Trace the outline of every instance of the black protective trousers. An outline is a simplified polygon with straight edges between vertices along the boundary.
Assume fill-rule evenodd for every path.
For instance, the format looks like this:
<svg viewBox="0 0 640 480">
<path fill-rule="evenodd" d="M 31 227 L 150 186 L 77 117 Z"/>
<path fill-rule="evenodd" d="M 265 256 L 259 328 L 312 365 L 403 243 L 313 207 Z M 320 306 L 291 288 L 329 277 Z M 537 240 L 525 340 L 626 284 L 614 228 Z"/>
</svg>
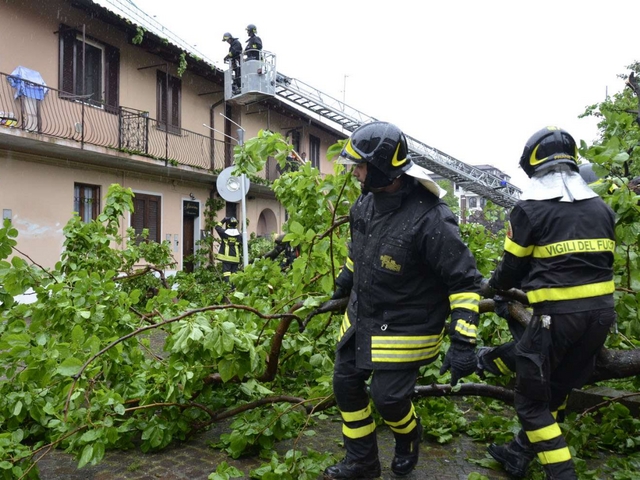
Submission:
<svg viewBox="0 0 640 480">
<path fill-rule="evenodd" d="M 375 408 L 393 432 L 396 442 L 412 441 L 418 433 L 416 414 L 411 400 L 418 374 L 418 368 L 407 368 L 395 370 L 375 370 L 356 368 L 355 334 L 336 353 L 333 382 L 334 394 L 343 419 L 343 436 L 347 457 L 351 461 L 369 463 L 378 458 L 378 453 L 375 423 L 370 406 L 369 395 L 367 391 L 367 381 L 371 379 L 369 388 Z"/>
<path fill-rule="evenodd" d="M 572 389 L 582 387 L 593 372 L 596 356 L 603 345 L 616 316 L 613 308 L 568 314 L 534 315 L 516 347 L 516 391 L 514 403 L 522 428 L 530 444 L 544 468 L 548 479 L 571 480 L 577 479 L 570 453 L 554 414 L 563 403 Z"/>
</svg>

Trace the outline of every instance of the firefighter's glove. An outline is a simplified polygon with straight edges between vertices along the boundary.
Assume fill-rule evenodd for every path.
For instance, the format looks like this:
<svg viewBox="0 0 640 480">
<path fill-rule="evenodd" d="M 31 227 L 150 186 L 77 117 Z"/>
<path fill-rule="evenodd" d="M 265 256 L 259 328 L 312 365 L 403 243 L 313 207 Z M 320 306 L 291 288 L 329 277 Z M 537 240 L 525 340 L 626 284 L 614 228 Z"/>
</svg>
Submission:
<svg viewBox="0 0 640 480">
<path fill-rule="evenodd" d="M 349 296 L 351 292 L 344 288 L 339 285 L 336 285 L 336 289 L 332 295 L 331 300 L 334 300 L 344 298 Z"/>
<path fill-rule="evenodd" d="M 494 313 L 495 313 L 502 318 L 509 321 L 511 320 L 509 309 L 509 301 L 504 297 L 499 295 L 493 296 L 494 304 Z"/>
<path fill-rule="evenodd" d="M 450 370 L 451 378 L 450 382 L 451 386 L 457 386 L 458 380 L 475 372 L 477 368 L 477 360 L 474 344 L 464 342 L 452 341 L 449 349 L 446 354 L 440 372 L 440 376 Z"/>
<path fill-rule="evenodd" d="M 481 297 L 486 298 L 492 298 L 495 294 L 495 290 L 490 284 L 489 280 L 485 279 L 484 278 L 481 282 L 480 291 L 479 293 Z"/>
</svg>

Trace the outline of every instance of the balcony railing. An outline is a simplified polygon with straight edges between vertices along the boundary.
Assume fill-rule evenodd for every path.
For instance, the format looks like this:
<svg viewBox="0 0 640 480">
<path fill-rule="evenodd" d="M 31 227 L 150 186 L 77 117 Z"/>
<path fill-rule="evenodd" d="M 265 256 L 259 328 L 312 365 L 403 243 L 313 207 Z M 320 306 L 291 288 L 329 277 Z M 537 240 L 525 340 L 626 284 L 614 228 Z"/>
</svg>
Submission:
<svg viewBox="0 0 640 480">
<path fill-rule="evenodd" d="M 89 144 L 147 156 L 176 165 L 183 165 L 210 170 L 222 170 L 225 166 L 226 142 L 184 129 L 179 129 L 177 133 L 167 132 L 165 125 L 148 116 L 147 112 L 125 107 L 112 107 L 52 88 L 44 87 L 0 72 L 0 128 L 14 128 L 45 135 L 77 141 L 82 145 Z M 16 96 L 16 90 L 10 83 L 23 82 L 25 95 Z"/>
</svg>

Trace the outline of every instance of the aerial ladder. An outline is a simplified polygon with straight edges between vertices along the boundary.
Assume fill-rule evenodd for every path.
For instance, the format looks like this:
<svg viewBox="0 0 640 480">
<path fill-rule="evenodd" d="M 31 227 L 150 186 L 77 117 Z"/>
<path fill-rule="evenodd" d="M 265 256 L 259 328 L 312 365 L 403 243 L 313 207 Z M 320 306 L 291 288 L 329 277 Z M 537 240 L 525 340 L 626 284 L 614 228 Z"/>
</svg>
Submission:
<svg viewBox="0 0 640 480">
<path fill-rule="evenodd" d="M 225 89 L 227 100 L 242 104 L 247 104 L 268 96 L 277 96 L 293 106 L 303 108 L 308 112 L 316 115 L 317 120 L 351 133 L 361 125 L 378 120 L 349 106 L 337 99 L 297 79 L 283 75 L 275 70 L 275 58 L 267 51 L 265 58 L 269 62 L 245 61 L 241 66 L 242 78 L 240 94 L 233 95 L 231 89 L 231 70 L 226 70 Z M 413 161 L 434 173 L 450 180 L 468 191 L 489 199 L 495 204 L 505 207 L 512 207 L 519 199 L 521 190 L 503 179 L 459 160 L 417 139 L 407 135 L 409 153 Z M 246 67 L 246 72 L 242 69 L 247 64 L 253 64 Z M 255 74 L 260 71 L 260 75 Z"/>
<path fill-rule="evenodd" d="M 413 137 L 407 135 L 409 153 L 413 161 L 434 173 L 450 180 L 466 190 L 491 200 L 495 204 L 505 207 L 512 207 L 519 199 L 521 190 L 497 176 L 465 163 Z M 351 133 L 362 124 L 377 120 L 310 86 L 296 79 L 277 74 L 276 95 L 317 115 L 319 119 L 328 121 Z"/>
</svg>

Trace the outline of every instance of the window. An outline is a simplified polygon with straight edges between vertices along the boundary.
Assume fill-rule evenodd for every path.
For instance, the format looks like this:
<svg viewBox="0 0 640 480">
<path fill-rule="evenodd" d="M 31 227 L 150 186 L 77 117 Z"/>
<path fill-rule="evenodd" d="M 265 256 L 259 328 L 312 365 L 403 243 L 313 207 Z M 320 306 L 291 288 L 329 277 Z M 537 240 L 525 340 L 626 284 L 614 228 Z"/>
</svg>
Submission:
<svg viewBox="0 0 640 480">
<path fill-rule="evenodd" d="M 476 208 L 477 206 L 477 197 L 473 196 L 474 197 L 468 197 L 468 207 L 471 208 Z"/>
<path fill-rule="evenodd" d="M 100 186 L 76 183 L 74 185 L 74 210 L 79 216 L 83 222 L 87 223 L 96 219 L 99 213 L 100 203 Z"/>
<path fill-rule="evenodd" d="M 59 55 L 59 82 L 62 97 L 81 96 L 83 100 L 97 106 L 104 106 L 105 110 L 116 114 L 119 103 L 119 50 L 88 36 L 83 36 L 81 32 L 65 25 L 61 25 L 59 31 L 60 50 Z"/>
<path fill-rule="evenodd" d="M 136 193 L 133 200 L 134 204 L 134 211 L 131 215 L 131 225 L 134 229 L 137 236 L 136 242 L 139 243 L 143 240 L 141 236 L 144 229 L 148 229 L 149 233 L 147 240 L 160 243 L 161 225 L 161 197 L 158 196 Z"/>
<path fill-rule="evenodd" d="M 158 125 L 163 131 L 166 127 L 168 118 L 168 132 L 176 134 L 180 134 L 181 122 L 180 116 L 181 90 L 181 79 L 165 74 L 167 72 L 157 71 L 157 113 Z"/>
<path fill-rule="evenodd" d="M 309 135 L 310 159 L 313 167 L 320 169 L 320 139 L 312 135 Z"/>
</svg>

